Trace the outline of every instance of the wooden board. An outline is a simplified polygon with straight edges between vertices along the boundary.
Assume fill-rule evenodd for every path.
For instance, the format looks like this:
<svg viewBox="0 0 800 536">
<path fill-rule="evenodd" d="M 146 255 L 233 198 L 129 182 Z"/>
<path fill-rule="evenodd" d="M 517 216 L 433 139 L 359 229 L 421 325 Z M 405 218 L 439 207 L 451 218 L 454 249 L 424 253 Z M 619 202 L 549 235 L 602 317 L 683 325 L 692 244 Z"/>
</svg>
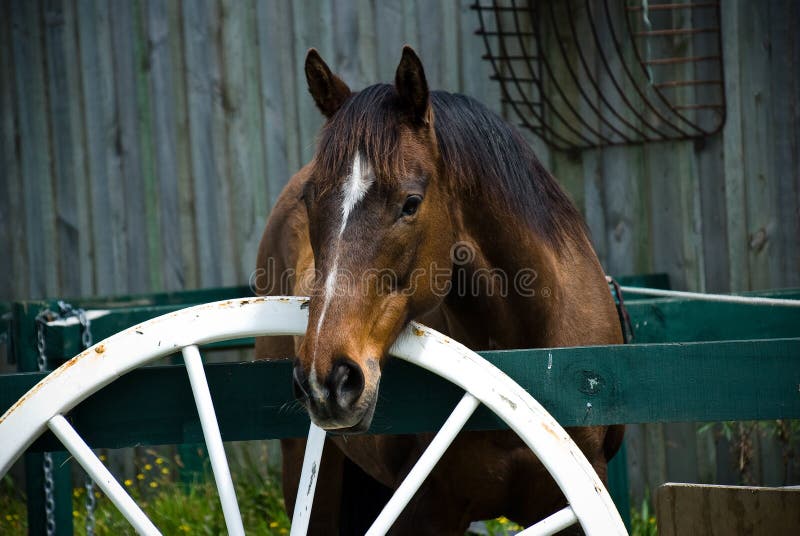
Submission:
<svg viewBox="0 0 800 536">
<path fill-rule="evenodd" d="M 486 352 L 480 353 L 525 388 L 565 427 L 620 423 L 799 418 L 800 338 L 763 341 L 637 345 Z M 98 447 L 119 447 L 141 443 L 192 443 L 203 439 L 186 372 L 182 366 L 138 368 L 97 393 L 70 413 L 70 418 L 91 445 Z M 239 440 L 306 435 L 308 415 L 292 401 L 290 361 L 208 364 L 206 370 L 224 440 Z M 393 434 L 436 431 L 461 397 L 462 390 L 438 377 L 399 360 L 391 360 L 384 370 L 380 399 L 371 433 Z M 10 407 L 24 392 L 44 376 L 39 373 L 0 376 L 0 408 Z M 502 421 L 483 408 L 470 420 L 469 429 L 502 429 Z M 54 448 L 53 439 L 44 438 L 36 448 Z"/>
<path fill-rule="evenodd" d="M 800 533 L 800 489 L 684 484 L 669 483 L 659 487 L 656 498 L 658 533 L 663 536 L 693 536 L 697 535 L 716 536 L 740 535 L 765 536 L 795 535 Z"/>
</svg>

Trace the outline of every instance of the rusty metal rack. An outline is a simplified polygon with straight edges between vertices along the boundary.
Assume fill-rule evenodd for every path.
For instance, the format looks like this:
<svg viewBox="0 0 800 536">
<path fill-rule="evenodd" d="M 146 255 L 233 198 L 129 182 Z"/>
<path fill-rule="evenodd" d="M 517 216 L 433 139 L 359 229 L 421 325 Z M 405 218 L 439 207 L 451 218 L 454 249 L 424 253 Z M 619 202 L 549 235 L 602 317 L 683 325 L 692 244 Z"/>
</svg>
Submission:
<svg viewBox="0 0 800 536">
<path fill-rule="evenodd" d="M 521 124 L 556 149 L 570 150 L 681 139 L 702 139 L 719 131 L 725 122 L 725 102 L 719 2 L 678 2 L 660 3 L 644 0 L 478 0 L 472 7 L 477 12 L 480 26 L 476 33 L 483 37 L 494 80 L 499 81 L 504 105 L 521 120 Z"/>
</svg>

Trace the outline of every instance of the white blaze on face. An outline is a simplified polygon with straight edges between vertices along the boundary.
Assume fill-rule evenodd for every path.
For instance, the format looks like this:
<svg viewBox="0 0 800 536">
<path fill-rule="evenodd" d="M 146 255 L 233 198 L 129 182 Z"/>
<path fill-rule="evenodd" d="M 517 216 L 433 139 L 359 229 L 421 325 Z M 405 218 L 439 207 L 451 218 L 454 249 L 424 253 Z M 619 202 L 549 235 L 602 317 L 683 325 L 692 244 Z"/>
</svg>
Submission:
<svg viewBox="0 0 800 536">
<path fill-rule="evenodd" d="M 345 179 L 342 190 L 341 222 L 335 245 L 334 260 L 325 281 L 322 309 L 316 327 L 316 332 L 310 377 L 310 384 L 315 388 L 316 380 L 315 360 L 319 334 L 324 321 L 325 315 L 331 299 L 336 290 L 336 283 L 338 275 L 338 266 L 340 242 L 348 222 L 349 217 L 356 206 L 365 196 L 373 182 L 368 164 L 362 160 L 361 154 L 357 154 L 353 162 L 350 175 Z"/>
</svg>

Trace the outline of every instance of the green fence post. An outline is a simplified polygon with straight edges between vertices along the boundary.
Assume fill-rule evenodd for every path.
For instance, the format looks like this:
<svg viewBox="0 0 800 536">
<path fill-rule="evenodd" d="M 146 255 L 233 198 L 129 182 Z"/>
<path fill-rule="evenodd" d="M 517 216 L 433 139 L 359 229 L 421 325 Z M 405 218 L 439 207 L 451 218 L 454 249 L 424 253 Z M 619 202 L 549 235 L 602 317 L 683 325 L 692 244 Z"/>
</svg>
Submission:
<svg viewBox="0 0 800 536">
<path fill-rule="evenodd" d="M 14 347 L 19 372 L 38 372 L 36 336 L 36 316 L 50 305 L 46 302 L 14 303 L 13 310 Z M 73 532 L 71 463 L 69 455 L 63 451 L 52 453 L 54 486 L 53 490 L 54 506 L 54 515 L 57 536 L 71 536 Z M 34 535 L 46 534 L 46 513 L 44 489 L 43 453 L 26 453 L 25 458 L 27 509 L 29 534 Z"/>
</svg>

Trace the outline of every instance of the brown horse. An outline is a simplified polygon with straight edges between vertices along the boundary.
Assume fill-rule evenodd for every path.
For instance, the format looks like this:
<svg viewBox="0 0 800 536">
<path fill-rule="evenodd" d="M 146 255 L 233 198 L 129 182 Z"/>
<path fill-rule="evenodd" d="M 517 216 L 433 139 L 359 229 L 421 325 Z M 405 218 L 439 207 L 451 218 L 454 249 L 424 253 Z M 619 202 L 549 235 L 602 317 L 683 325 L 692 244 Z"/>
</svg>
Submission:
<svg viewBox="0 0 800 536">
<path fill-rule="evenodd" d="M 411 48 L 405 47 L 393 85 L 379 84 L 353 93 L 312 48 L 306 58 L 305 70 L 311 95 L 326 118 L 313 160 L 290 180 L 271 215 L 260 246 L 256 284 L 264 293 L 310 295 L 309 324 L 305 337 L 261 339 L 256 345 L 259 359 L 295 355 L 294 391 L 315 423 L 332 432 L 323 459 L 310 530 L 322 534 L 364 531 L 386 497 L 379 489 L 396 488 L 432 437 L 351 435 L 368 430 L 378 398 L 379 384 L 388 349 L 407 322 L 416 319 L 477 350 L 622 343 L 622 337 L 612 297 L 578 211 L 516 130 L 475 100 L 465 96 L 428 90 L 422 64 Z M 564 506 L 565 498 L 536 458 L 512 432 L 461 432 L 393 528 L 399 534 L 463 534 L 471 521 L 504 515 L 526 526 Z M 603 480 L 607 463 L 622 441 L 622 427 L 573 428 L 570 433 Z M 284 441 L 284 490 L 288 509 L 293 507 L 304 445 L 303 440 Z"/>
</svg>

